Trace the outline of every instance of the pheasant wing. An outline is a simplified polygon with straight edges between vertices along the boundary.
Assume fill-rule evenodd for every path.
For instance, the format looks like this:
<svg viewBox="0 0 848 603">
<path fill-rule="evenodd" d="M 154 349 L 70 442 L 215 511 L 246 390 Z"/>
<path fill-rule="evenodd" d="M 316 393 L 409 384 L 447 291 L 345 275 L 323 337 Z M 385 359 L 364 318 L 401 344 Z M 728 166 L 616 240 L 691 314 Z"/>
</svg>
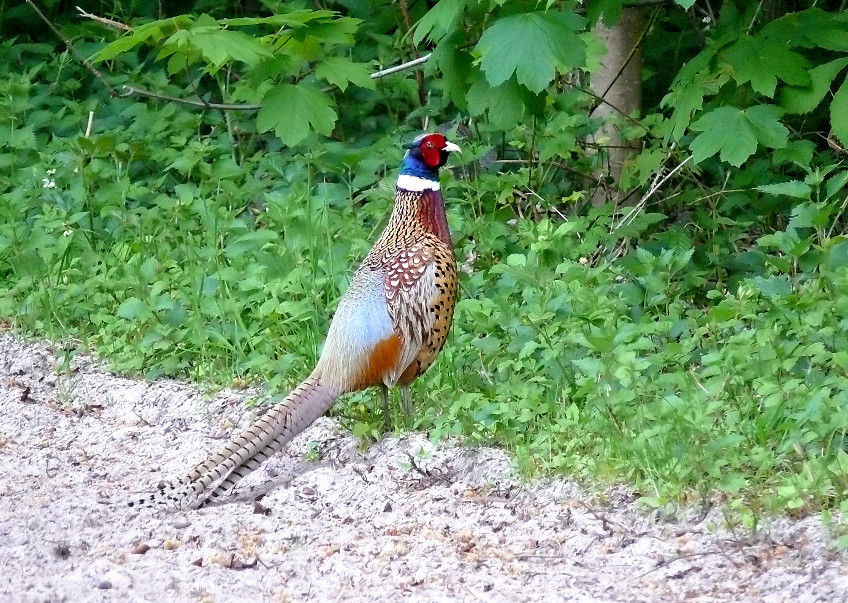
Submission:
<svg viewBox="0 0 848 603">
<path fill-rule="evenodd" d="M 438 293 L 435 272 L 434 253 L 426 241 L 419 241 L 385 259 L 385 293 L 388 312 L 395 330 L 402 342 L 402 349 L 392 382 L 396 382 L 399 377 L 420 352 L 435 323 L 435 317 L 431 310 L 432 303 Z"/>
</svg>

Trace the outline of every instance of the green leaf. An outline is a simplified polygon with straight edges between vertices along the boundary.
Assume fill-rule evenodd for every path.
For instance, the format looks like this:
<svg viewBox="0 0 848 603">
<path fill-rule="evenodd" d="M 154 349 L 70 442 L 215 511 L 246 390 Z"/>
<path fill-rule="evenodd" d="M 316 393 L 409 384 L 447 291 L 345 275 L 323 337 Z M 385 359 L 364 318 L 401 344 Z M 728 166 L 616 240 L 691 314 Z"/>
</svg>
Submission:
<svg viewBox="0 0 848 603">
<path fill-rule="evenodd" d="M 800 228 L 817 228 L 825 225 L 825 222 L 829 216 L 830 212 L 828 208 L 822 204 L 809 202 L 805 203 L 801 203 L 794 207 L 791 213 L 791 218 L 786 228 L 796 230 Z"/>
<path fill-rule="evenodd" d="M 469 76 L 479 72 L 473 65 L 473 59 L 470 53 L 458 48 L 464 38 L 459 32 L 454 32 L 450 37 L 439 44 L 433 52 L 426 68 L 441 71 L 441 77 L 433 78 L 433 85 L 439 87 L 462 111 L 466 110 L 469 102 Z M 480 79 L 485 80 L 481 75 Z"/>
<path fill-rule="evenodd" d="M 330 57 L 320 63 L 316 69 L 316 76 L 325 80 L 341 89 L 342 91 L 346 90 L 348 83 L 352 83 L 357 86 L 369 89 L 375 89 L 375 82 L 370 76 L 369 70 L 363 65 L 342 57 Z"/>
<path fill-rule="evenodd" d="M 796 180 L 786 181 L 788 182 L 757 186 L 755 190 L 772 195 L 784 195 L 797 198 L 808 199 L 812 188 L 807 184 L 801 181 Z"/>
<path fill-rule="evenodd" d="M 803 56 L 788 49 L 785 44 L 777 40 L 766 40 L 745 35 L 721 53 L 721 57 L 731 64 L 734 71 L 733 77 L 739 86 L 749 82 L 755 91 L 770 98 L 774 96 L 778 78 L 792 85 L 806 86 L 811 81 L 806 71 L 810 64 Z"/>
<path fill-rule="evenodd" d="M 713 58 L 721 47 L 723 39 L 711 44 L 688 62 L 680 70 L 672 83 L 671 90 L 661 101 L 661 107 L 670 106 L 674 109 L 670 121 L 672 126 L 668 136 L 674 140 L 680 140 L 689 126 L 694 112 L 702 108 L 705 95 L 717 93 L 722 85 L 729 80 L 729 74 L 721 72 L 715 75 L 710 68 Z"/>
<path fill-rule="evenodd" d="M 720 152 L 720 159 L 738 167 L 756 151 L 757 143 L 756 136 L 744 116 L 742 111 L 734 107 L 720 107 L 704 115 L 691 125 L 692 130 L 702 132 L 691 142 L 690 147 L 694 161 L 698 163 Z"/>
<path fill-rule="evenodd" d="M 190 30 L 188 41 L 190 47 L 197 50 L 207 63 L 218 69 L 228 61 L 239 61 L 249 65 L 254 65 L 264 58 L 272 56 L 271 50 L 252 36 L 242 32 L 217 29 L 203 29 L 199 31 Z"/>
<path fill-rule="evenodd" d="M 141 300 L 135 297 L 129 297 L 121 303 L 116 313 L 120 317 L 129 320 L 133 320 L 147 314 L 149 311 L 148 305 Z"/>
<path fill-rule="evenodd" d="M 413 38 L 413 43 L 418 45 L 427 37 L 437 42 L 452 30 L 456 25 L 466 5 L 466 0 L 440 0 L 421 18 L 415 26 Z"/>
<path fill-rule="evenodd" d="M 753 287 L 767 297 L 772 298 L 785 296 L 791 293 L 791 287 L 785 275 L 777 275 L 769 277 L 754 277 L 749 281 Z"/>
<path fill-rule="evenodd" d="M 485 31 L 476 47 L 482 58 L 481 65 L 490 86 L 496 86 L 505 82 L 515 73 L 518 82 L 534 92 L 540 92 L 552 81 L 558 71 L 562 73 L 585 64 L 586 57 L 585 44 L 576 32 L 583 26 L 584 20 L 576 14 L 552 11 L 511 15 L 501 18 Z"/>
<path fill-rule="evenodd" d="M 274 130 L 277 136 L 288 146 L 296 145 L 306 137 L 311 129 L 320 134 L 327 135 L 331 133 L 338 116 L 332 107 L 329 97 L 312 85 L 301 83 L 296 86 L 288 83 L 282 83 L 269 90 L 262 102 L 262 108 L 257 115 L 257 126 L 260 131 Z"/>
<path fill-rule="evenodd" d="M 704 115 L 690 126 L 692 130 L 701 132 L 692 142 L 690 146 L 695 162 L 699 162 L 720 152 L 720 159 L 738 167 L 756 151 L 758 142 L 768 147 L 779 148 L 786 146 L 789 132 L 778 120 L 781 111 L 776 107 L 769 105 L 758 105 L 744 110 L 733 107 L 720 107 Z"/>
<path fill-rule="evenodd" d="M 485 111 L 490 122 L 500 129 L 506 130 L 513 127 L 520 121 L 524 114 L 526 104 L 530 101 L 526 97 L 526 90 L 519 86 L 514 78 L 496 87 L 491 87 L 481 74 L 468 90 L 468 111 L 473 116 L 480 115 Z"/>
<path fill-rule="evenodd" d="M 793 163 L 801 167 L 808 167 L 810 164 L 817 145 L 812 141 L 803 139 L 789 142 L 785 148 L 775 150 L 772 156 L 772 160 L 775 166 L 780 166 L 786 163 Z"/>
<path fill-rule="evenodd" d="M 829 92 L 832 82 L 848 63 L 848 58 L 842 58 L 817 66 L 809 71 L 810 85 L 802 87 L 793 86 L 782 88 L 780 99 L 780 105 L 789 113 L 808 113 L 817 107 Z"/>
<path fill-rule="evenodd" d="M 675 0 L 676 4 L 677 4 L 686 10 L 690 8 L 695 4 L 696 0 Z"/>
<path fill-rule="evenodd" d="M 828 248 L 825 264 L 825 268 L 832 270 L 838 269 L 848 265 L 848 241 L 844 240 L 839 240 Z"/>
<path fill-rule="evenodd" d="M 236 237 L 227 244 L 226 249 L 227 256 L 238 257 L 257 252 L 268 243 L 272 243 L 277 241 L 278 237 L 277 233 L 271 230 L 260 230 L 252 231 Z"/>
<path fill-rule="evenodd" d="M 829 179 L 826 184 L 826 199 L 832 197 L 843 189 L 848 182 L 848 170 L 842 171 L 836 174 Z"/>
<path fill-rule="evenodd" d="M 772 105 L 756 105 L 745 110 L 744 112 L 755 133 L 760 144 L 770 148 L 785 148 L 788 143 L 789 130 L 779 121 L 782 113 L 779 107 Z"/>
<path fill-rule="evenodd" d="M 848 51 L 848 34 L 845 15 L 825 11 L 819 8 L 814 8 L 794 13 L 790 13 L 768 23 L 761 31 L 759 36 L 768 39 L 773 39 L 785 44 L 807 48 L 813 48 L 820 47 L 828 50 L 841 51 Z"/>
<path fill-rule="evenodd" d="M 832 130 L 837 139 L 843 147 L 848 147 L 848 79 L 846 79 L 834 95 L 830 108 L 831 124 Z"/>
<path fill-rule="evenodd" d="M 338 14 L 333 11 L 325 10 L 316 11 L 305 9 L 301 9 L 287 13 L 274 15 L 267 17 L 245 17 L 225 19 L 220 20 L 221 24 L 227 26 L 237 26 L 270 25 L 276 27 L 281 27 L 285 26 L 294 27 L 299 27 L 311 21 L 317 20 L 322 21 L 326 21 L 330 20 Z"/>
</svg>

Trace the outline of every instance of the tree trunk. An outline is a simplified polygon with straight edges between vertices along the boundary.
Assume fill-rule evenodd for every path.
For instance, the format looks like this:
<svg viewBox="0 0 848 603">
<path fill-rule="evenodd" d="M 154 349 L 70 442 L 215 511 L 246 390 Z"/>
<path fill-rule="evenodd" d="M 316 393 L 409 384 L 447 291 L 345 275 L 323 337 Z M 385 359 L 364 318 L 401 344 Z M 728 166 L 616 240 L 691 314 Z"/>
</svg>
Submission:
<svg viewBox="0 0 848 603">
<path fill-rule="evenodd" d="M 642 55 L 640 40 L 645 25 L 641 8 L 624 8 L 618 22 L 611 27 L 599 22 L 595 30 L 602 43 L 607 47 L 607 53 L 602 59 L 602 70 L 591 75 L 591 90 L 603 99 L 591 116 L 603 118 L 607 121 L 594 136 L 593 142 L 602 146 L 603 166 L 596 175 L 603 185 L 594 192 L 592 200 L 594 206 L 601 205 L 606 202 L 618 202 L 624 195 L 618 186 L 625 161 L 637 151 L 640 145 L 628 143 L 621 134 L 623 114 L 637 118 L 641 108 L 641 77 Z"/>
</svg>

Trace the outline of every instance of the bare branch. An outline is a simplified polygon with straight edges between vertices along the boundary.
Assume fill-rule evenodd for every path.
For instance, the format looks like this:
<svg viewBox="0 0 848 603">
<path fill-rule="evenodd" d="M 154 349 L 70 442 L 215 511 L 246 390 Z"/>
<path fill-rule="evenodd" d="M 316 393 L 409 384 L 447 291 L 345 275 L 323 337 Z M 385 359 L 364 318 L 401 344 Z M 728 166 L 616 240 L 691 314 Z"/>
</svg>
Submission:
<svg viewBox="0 0 848 603">
<path fill-rule="evenodd" d="M 372 73 L 370 77 L 373 79 L 377 79 L 419 66 L 427 62 L 431 56 L 432 52 L 408 62 L 389 68 Z"/>
<path fill-rule="evenodd" d="M 638 213 L 644 208 L 647 202 L 666 182 L 686 165 L 692 159 L 691 155 L 672 169 L 663 177 L 662 175 L 664 170 L 660 169 L 655 177 L 649 190 L 620 222 L 613 228 L 613 232 L 633 221 Z M 673 150 L 673 146 L 669 153 L 669 158 Z"/>
<path fill-rule="evenodd" d="M 132 31 L 131 27 L 123 23 L 89 13 L 77 5 L 76 8 L 80 16 L 91 19 L 107 26 L 126 31 Z"/>
<path fill-rule="evenodd" d="M 211 103 L 204 100 L 196 100 L 184 99 L 141 89 L 125 84 L 122 88 L 127 91 L 120 97 L 127 97 L 135 95 L 142 96 L 200 107 L 211 109 L 224 110 L 238 110 L 253 111 L 261 109 L 262 105 L 242 104 L 233 104 Z"/>
</svg>

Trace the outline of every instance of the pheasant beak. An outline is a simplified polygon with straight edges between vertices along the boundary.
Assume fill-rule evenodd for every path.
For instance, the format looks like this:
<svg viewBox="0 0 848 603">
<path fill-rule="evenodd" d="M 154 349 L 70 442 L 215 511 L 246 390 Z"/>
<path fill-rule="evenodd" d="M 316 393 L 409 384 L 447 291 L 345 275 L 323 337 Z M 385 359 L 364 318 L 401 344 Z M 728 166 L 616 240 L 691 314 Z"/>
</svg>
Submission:
<svg viewBox="0 0 848 603">
<path fill-rule="evenodd" d="M 461 150 L 459 146 L 449 141 L 446 141 L 443 151 L 448 152 L 456 152 L 461 153 Z"/>
</svg>

